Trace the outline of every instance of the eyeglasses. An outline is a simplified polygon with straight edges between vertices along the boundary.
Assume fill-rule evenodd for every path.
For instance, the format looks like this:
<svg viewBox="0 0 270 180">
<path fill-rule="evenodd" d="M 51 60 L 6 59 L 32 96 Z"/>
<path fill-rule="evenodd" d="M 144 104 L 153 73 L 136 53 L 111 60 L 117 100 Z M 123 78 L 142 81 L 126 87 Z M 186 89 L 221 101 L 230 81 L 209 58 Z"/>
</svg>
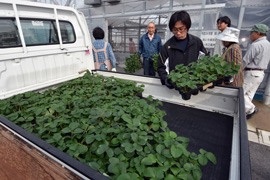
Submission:
<svg viewBox="0 0 270 180">
<path fill-rule="evenodd" d="M 218 23 L 217 21 L 217 25 L 219 25 L 223 23 L 226 23 L 224 22 L 219 21 Z"/>
<path fill-rule="evenodd" d="M 172 30 L 174 33 L 179 32 L 181 33 L 185 31 L 187 28 L 183 27 L 177 28 L 174 27 Z"/>
</svg>

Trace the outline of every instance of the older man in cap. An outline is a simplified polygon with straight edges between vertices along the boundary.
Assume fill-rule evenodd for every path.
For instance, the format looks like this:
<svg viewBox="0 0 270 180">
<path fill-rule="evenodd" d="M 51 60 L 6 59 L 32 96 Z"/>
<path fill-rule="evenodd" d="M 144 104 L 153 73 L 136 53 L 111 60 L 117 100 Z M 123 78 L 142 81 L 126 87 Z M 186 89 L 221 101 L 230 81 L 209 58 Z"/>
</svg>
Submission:
<svg viewBox="0 0 270 180">
<path fill-rule="evenodd" d="M 264 76 L 264 70 L 267 69 L 269 61 L 270 61 L 270 44 L 268 40 L 266 38 L 266 34 L 268 30 L 269 29 L 267 25 L 261 24 L 255 24 L 250 31 L 250 38 L 252 42 L 252 43 L 249 47 L 243 59 L 243 66 L 245 71 L 244 78 L 244 92 L 245 104 L 246 118 L 249 119 L 256 113 L 260 110 L 252 103 L 252 100 L 256 92 L 256 91 L 263 80 Z"/>
</svg>

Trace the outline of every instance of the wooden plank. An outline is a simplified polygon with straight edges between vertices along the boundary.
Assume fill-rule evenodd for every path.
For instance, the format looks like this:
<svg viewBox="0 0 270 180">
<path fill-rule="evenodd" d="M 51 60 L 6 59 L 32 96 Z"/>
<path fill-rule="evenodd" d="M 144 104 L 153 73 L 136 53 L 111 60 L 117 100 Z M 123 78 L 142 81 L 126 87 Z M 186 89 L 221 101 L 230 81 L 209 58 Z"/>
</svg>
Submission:
<svg viewBox="0 0 270 180">
<path fill-rule="evenodd" d="M 0 179 L 3 180 L 17 179 L 28 180 L 65 180 L 69 179 L 76 180 L 80 179 L 80 178 L 54 161 L 50 159 L 22 140 L 0 125 L 0 169 Z"/>
</svg>

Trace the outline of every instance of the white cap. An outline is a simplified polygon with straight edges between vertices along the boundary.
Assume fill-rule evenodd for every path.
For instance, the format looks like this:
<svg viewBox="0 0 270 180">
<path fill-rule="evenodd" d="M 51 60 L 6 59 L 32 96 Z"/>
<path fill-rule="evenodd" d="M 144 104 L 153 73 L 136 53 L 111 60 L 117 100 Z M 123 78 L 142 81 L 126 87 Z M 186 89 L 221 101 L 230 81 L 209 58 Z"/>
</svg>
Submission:
<svg viewBox="0 0 270 180">
<path fill-rule="evenodd" d="M 224 31 L 216 37 L 218 39 L 224 41 L 230 42 L 234 42 L 239 43 L 239 39 L 237 38 L 239 38 L 240 30 L 235 28 L 230 27 L 226 27 Z"/>
</svg>

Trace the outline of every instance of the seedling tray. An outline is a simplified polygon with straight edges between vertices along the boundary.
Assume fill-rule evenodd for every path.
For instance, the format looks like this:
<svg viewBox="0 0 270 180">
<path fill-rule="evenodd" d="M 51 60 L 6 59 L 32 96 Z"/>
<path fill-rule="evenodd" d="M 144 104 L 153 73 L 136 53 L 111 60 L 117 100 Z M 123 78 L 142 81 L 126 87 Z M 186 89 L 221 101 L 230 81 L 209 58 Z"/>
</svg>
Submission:
<svg viewBox="0 0 270 180">
<path fill-rule="evenodd" d="M 223 82 L 229 82 L 229 81 L 231 77 L 232 76 L 227 76 L 221 79 L 218 79 L 210 83 L 206 84 L 203 86 L 199 86 L 198 88 L 190 90 L 189 92 L 183 93 L 181 89 L 176 86 L 177 85 L 172 83 L 173 87 L 178 91 L 179 91 L 179 94 L 181 94 L 183 100 L 189 100 L 191 97 L 191 95 L 198 95 L 200 91 L 201 92 L 205 92 L 207 89 L 208 88 L 213 89 L 215 86 L 222 85 Z"/>
</svg>

